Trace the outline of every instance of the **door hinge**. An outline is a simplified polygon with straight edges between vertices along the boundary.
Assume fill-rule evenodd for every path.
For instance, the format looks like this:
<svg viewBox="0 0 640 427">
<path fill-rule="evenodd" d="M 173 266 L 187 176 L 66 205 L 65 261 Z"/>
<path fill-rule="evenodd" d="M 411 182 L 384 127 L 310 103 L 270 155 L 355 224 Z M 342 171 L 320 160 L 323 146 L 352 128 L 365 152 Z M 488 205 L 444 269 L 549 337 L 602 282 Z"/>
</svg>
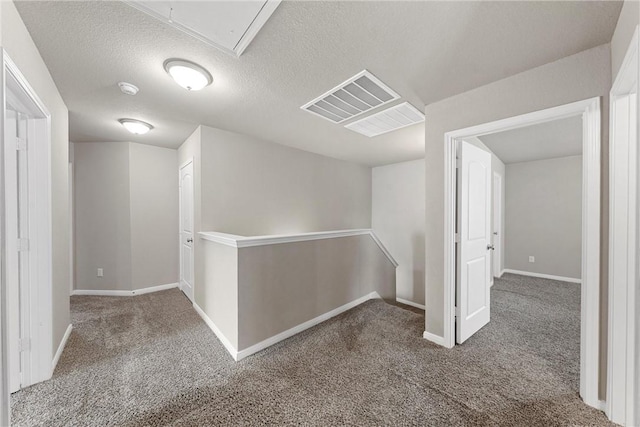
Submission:
<svg viewBox="0 0 640 427">
<path fill-rule="evenodd" d="M 17 238 L 17 243 L 18 251 L 20 252 L 25 251 L 29 251 L 29 239 L 27 238 L 19 238 L 18 240 Z"/>
<path fill-rule="evenodd" d="M 460 168 L 461 166 L 461 159 L 457 157 L 456 158 L 455 164 L 456 168 Z"/>
<path fill-rule="evenodd" d="M 455 318 L 459 318 L 460 316 L 459 308 L 460 307 L 456 306 L 454 308 L 454 316 Z"/>
<path fill-rule="evenodd" d="M 27 140 L 23 138 L 16 138 L 16 150 L 19 151 L 26 151 L 27 149 Z"/>
<path fill-rule="evenodd" d="M 31 339 L 29 338 L 25 338 L 27 339 L 20 339 L 19 342 L 19 351 L 21 352 L 30 351 L 31 349 Z"/>
<path fill-rule="evenodd" d="M 459 233 L 455 233 L 454 239 L 455 243 L 459 243 L 460 241 L 460 237 Z"/>
</svg>

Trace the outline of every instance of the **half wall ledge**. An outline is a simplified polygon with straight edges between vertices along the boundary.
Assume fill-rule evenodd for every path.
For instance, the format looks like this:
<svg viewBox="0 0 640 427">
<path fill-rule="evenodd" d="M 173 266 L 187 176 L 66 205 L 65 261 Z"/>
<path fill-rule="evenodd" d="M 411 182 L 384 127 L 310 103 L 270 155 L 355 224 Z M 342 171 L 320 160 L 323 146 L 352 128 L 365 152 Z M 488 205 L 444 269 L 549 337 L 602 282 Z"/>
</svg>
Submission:
<svg viewBox="0 0 640 427">
<path fill-rule="evenodd" d="M 195 303 L 198 312 L 223 343 L 233 358 L 239 360 L 333 317 L 372 298 L 381 298 L 395 302 L 395 280 L 397 263 L 370 228 L 312 233 L 247 237 L 217 232 L 201 232 L 197 234 L 208 243 L 202 246 L 202 279 L 194 285 Z"/>
</svg>

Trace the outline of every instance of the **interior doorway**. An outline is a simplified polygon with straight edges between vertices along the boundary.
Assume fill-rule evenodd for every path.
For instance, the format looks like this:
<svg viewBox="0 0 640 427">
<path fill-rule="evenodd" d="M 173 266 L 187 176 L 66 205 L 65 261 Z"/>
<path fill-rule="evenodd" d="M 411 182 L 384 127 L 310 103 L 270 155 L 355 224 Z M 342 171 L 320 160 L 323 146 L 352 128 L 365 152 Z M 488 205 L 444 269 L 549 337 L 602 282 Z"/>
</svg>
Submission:
<svg viewBox="0 0 640 427">
<path fill-rule="evenodd" d="M 3 378 L 8 378 L 7 389 L 3 389 L 2 403 L 3 409 L 8 408 L 8 394 L 30 385 L 50 378 L 52 373 L 52 314 L 51 310 L 52 288 L 50 138 L 50 116 L 45 106 L 9 57 L 2 50 L 2 57 L 4 69 L 2 87 L 5 101 L 3 106 L 2 123 L 2 182 L 0 186 L 2 205 L 0 226 L 2 230 L 2 287 L 5 291 L 2 307 L 3 343 Z"/>
<path fill-rule="evenodd" d="M 490 166 L 478 159 L 466 161 L 463 141 L 485 135 L 539 124 L 570 117 L 580 117 L 582 122 L 582 204 L 581 208 L 582 224 L 581 276 L 582 284 L 580 291 L 580 395 L 587 404 L 598 408 L 599 307 L 600 225 L 600 104 L 599 97 L 587 100 L 451 132 L 445 134 L 445 310 L 444 340 L 445 346 L 451 348 L 458 342 L 462 342 L 490 321 L 490 282 L 489 265 L 485 262 L 494 247 L 489 219 L 493 181 Z M 464 187 L 458 188 L 459 180 L 468 180 L 472 175 L 476 176 L 473 183 L 474 189 L 465 193 Z M 476 245 L 477 254 L 465 255 L 465 247 L 469 254 Z"/>
</svg>

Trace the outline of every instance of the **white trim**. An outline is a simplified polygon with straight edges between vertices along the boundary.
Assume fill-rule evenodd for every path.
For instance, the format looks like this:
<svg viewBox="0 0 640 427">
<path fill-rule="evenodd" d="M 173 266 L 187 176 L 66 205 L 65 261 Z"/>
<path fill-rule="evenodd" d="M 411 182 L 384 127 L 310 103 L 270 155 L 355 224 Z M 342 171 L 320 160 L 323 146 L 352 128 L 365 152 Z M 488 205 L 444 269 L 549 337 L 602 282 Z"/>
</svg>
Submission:
<svg viewBox="0 0 640 427">
<path fill-rule="evenodd" d="M 207 325 L 213 332 L 229 353 L 234 360 L 238 362 L 238 351 L 231 343 L 228 339 L 208 316 L 194 301 L 193 306 L 195 310 L 200 316 Z"/>
<path fill-rule="evenodd" d="M 587 404 L 595 407 L 598 403 L 599 349 L 599 334 L 600 250 L 600 152 L 601 140 L 600 122 L 601 118 L 600 105 L 600 97 L 589 99 L 445 133 L 444 138 L 445 149 L 444 182 L 445 197 L 444 208 L 444 282 L 444 346 L 450 348 L 455 345 L 455 316 L 456 264 L 455 243 L 456 185 L 455 162 L 456 140 L 523 127 L 574 116 L 582 116 L 583 120 L 582 239 L 582 245 L 581 328 L 580 379 L 580 395 Z"/>
<path fill-rule="evenodd" d="M 502 270 L 501 271 L 499 276 L 496 277 L 501 278 L 503 276 L 506 271 L 504 269 Z"/>
<path fill-rule="evenodd" d="M 425 305 L 417 303 L 416 303 L 412 301 L 397 297 L 396 300 L 399 303 L 411 306 L 419 309 L 426 310 L 426 309 Z"/>
<path fill-rule="evenodd" d="M 236 45 L 233 50 L 238 58 L 249 45 L 270 17 L 281 2 L 281 0 L 267 0 L 260 11 L 237 44 Z"/>
<path fill-rule="evenodd" d="M 141 295 L 170 289 L 179 287 L 179 285 L 176 281 L 176 283 L 172 283 L 133 290 L 89 290 L 75 289 L 72 293 L 73 296 L 123 296 L 127 297 Z"/>
<path fill-rule="evenodd" d="M 399 266 L 397 262 L 388 251 L 372 229 L 355 229 L 351 230 L 344 230 L 306 233 L 282 235 L 273 235 L 248 237 L 217 232 L 197 232 L 200 238 L 206 240 L 237 248 L 243 248 L 270 245 L 308 241 L 336 238 L 363 235 L 369 235 L 379 247 L 392 264 L 396 267 Z"/>
<path fill-rule="evenodd" d="M 524 271 L 511 269 L 504 269 L 502 273 L 508 273 L 526 276 L 541 278 L 573 283 L 581 284 L 582 280 L 578 278 L 574 278 L 561 276 L 552 275 L 540 273 Z"/>
<path fill-rule="evenodd" d="M 640 68 L 640 27 L 636 26 L 622 64 L 613 84 L 610 94 L 609 201 L 609 269 L 607 385 L 605 414 L 615 423 L 631 426 L 640 424 L 640 364 L 639 360 L 640 330 L 639 310 L 640 298 L 638 284 L 640 273 L 637 258 L 640 253 L 640 227 L 638 211 L 640 199 L 638 178 L 640 165 L 639 151 L 633 135 L 637 141 L 640 130 L 638 89 Z M 630 126 L 630 115 L 636 116 L 636 129 Z M 635 96 L 635 106 L 631 102 Z"/>
<path fill-rule="evenodd" d="M 253 20 L 240 39 L 232 49 L 230 49 L 202 35 L 195 30 L 179 23 L 168 19 L 168 17 L 144 5 L 144 1 L 123 0 L 124 3 L 140 11 L 145 13 L 174 28 L 202 42 L 234 57 L 239 58 L 267 21 L 281 2 L 281 0 L 265 0 L 265 3 Z"/>
<path fill-rule="evenodd" d="M 8 312 L 5 291 L 7 286 L 6 257 L 8 247 L 16 247 L 16 241 L 11 242 L 6 239 L 7 229 L 6 211 L 8 207 L 5 193 L 7 184 L 5 164 L 9 159 L 5 158 L 6 142 L 4 137 L 8 101 L 13 102 L 28 116 L 28 148 L 26 153 L 28 166 L 28 237 L 30 243 L 21 274 L 28 274 L 29 279 L 21 288 L 20 316 L 23 323 L 20 339 L 30 340 L 31 348 L 21 354 L 22 376 L 21 388 L 50 378 L 51 373 L 53 321 L 52 316 L 52 260 L 51 153 L 51 115 L 42 101 L 4 49 L 0 49 L 2 60 L 2 79 L 0 83 L 2 94 L 2 104 L 0 138 L 2 138 L 0 192 L 2 193 L 0 211 L 0 251 L 2 255 L 2 274 L 0 287 L 2 291 L 2 306 L 0 310 L 3 314 Z M 8 369 L 7 363 L 8 347 L 6 317 L 0 320 L 2 327 L 2 370 L 0 377 L 3 381 L 0 390 L 0 424 L 8 423 L 9 396 L 7 387 Z"/>
<path fill-rule="evenodd" d="M 269 347 L 277 343 L 293 336 L 305 330 L 317 325 L 359 305 L 371 299 L 381 299 L 380 295 L 376 292 L 372 292 L 364 296 L 353 301 L 303 323 L 260 342 L 245 349 L 238 351 L 237 356 L 238 361 Z"/>
<path fill-rule="evenodd" d="M 445 341 L 444 337 L 436 335 L 426 331 L 424 331 L 423 334 L 423 338 L 440 346 L 450 348 L 452 347 L 447 347 Z"/>
<path fill-rule="evenodd" d="M 72 331 L 72 324 L 69 324 L 55 354 L 51 364 L 51 376 L 53 374 L 68 340 Z"/>
<path fill-rule="evenodd" d="M 597 409 L 603 412 L 606 412 L 607 402 L 604 400 L 599 400 L 596 406 L 593 406 Z"/>
</svg>

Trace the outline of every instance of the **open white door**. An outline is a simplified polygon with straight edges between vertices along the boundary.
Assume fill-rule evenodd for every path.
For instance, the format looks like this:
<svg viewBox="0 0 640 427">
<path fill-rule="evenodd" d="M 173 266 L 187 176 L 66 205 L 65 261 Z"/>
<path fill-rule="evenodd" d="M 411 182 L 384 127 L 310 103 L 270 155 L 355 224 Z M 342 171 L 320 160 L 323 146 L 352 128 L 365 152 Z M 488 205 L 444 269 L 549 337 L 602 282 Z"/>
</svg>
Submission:
<svg viewBox="0 0 640 427">
<path fill-rule="evenodd" d="M 191 161 L 181 167 L 180 172 L 179 194 L 180 238 L 180 287 L 189 300 L 194 301 L 193 287 L 194 265 L 193 245 L 194 235 L 194 189 L 193 162 Z"/>
<path fill-rule="evenodd" d="M 458 151 L 459 164 L 458 173 L 458 229 L 459 240 L 457 246 L 456 343 L 462 343 L 490 321 L 490 299 L 489 290 L 491 270 L 491 224 L 490 220 L 492 179 L 491 172 L 491 154 L 461 140 Z"/>
</svg>

